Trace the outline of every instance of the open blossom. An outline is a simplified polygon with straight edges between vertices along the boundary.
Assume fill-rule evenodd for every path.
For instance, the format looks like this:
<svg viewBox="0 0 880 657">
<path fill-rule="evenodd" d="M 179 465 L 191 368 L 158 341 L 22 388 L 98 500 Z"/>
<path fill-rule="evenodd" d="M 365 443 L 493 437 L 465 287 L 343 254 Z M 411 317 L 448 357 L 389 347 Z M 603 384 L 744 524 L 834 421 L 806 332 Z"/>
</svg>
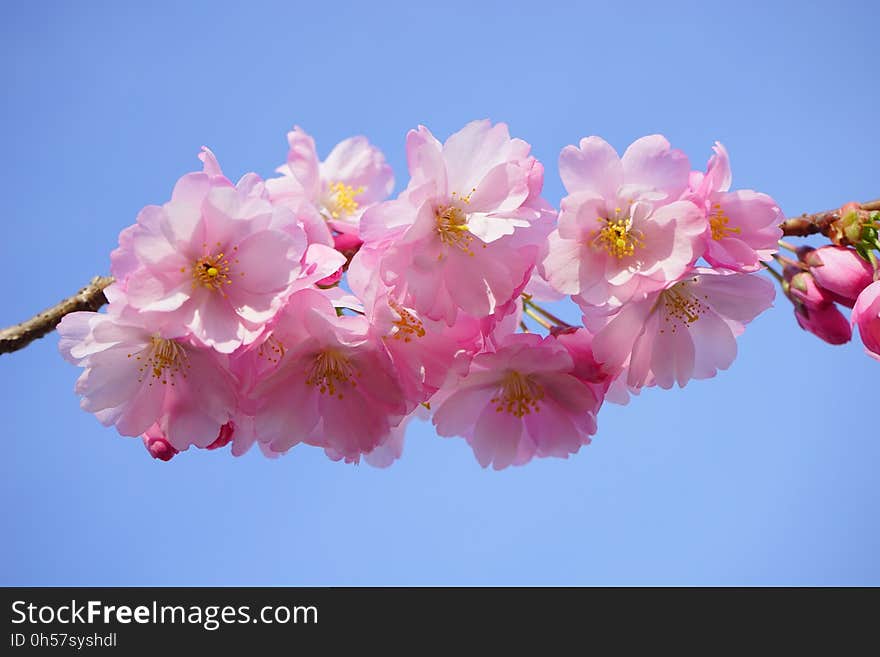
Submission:
<svg viewBox="0 0 880 657">
<path fill-rule="evenodd" d="M 780 209 L 772 198 L 765 194 L 749 190 L 730 191 L 732 177 L 727 151 L 721 143 L 716 142 L 705 174 L 694 172 L 691 176 L 691 189 L 684 195 L 704 209 L 707 223 L 705 259 L 714 266 L 745 272 L 758 271 L 761 261 L 770 261 L 778 248 L 778 241 L 783 235 L 779 225 L 784 219 Z"/>
<path fill-rule="evenodd" d="M 428 318 L 453 324 L 460 311 L 475 318 L 493 315 L 497 309 L 510 301 L 527 282 L 537 254 L 541 236 L 536 232 L 533 240 L 514 234 L 527 230 L 547 213 L 548 207 L 540 197 L 544 169 L 529 153 L 530 146 L 522 140 L 510 138 L 506 125 L 477 121 L 469 124 L 442 144 L 424 126 L 407 134 L 407 154 L 411 179 L 408 187 L 397 199 L 376 206 L 365 212 L 360 231 L 367 251 L 378 252 L 378 275 L 394 294 Z"/>
<path fill-rule="evenodd" d="M 570 295 L 582 306 L 618 306 L 661 289 L 681 276 L 702 253 L 705 222 L 701 209 L 688 200 L 679 200 L 688 185 L 690 166 L 683 152 L 672 149 L 664 137 L 655 135 L 639 139 L 628 148 L 622 157 L 606 142 L 598 137 L 583 138 L 578 147 L 568 146 L 561 152 L 559 160 L 560 173 L 568 195 L 562 200 L 558 229 L 550 234 L 547 254 L 542 263 L 544 276 L 558 291 Z"/>
<path fill-rule="evenodd" d="M 225 367 L 225 356 L 210 350 L 197 348 L 183 341 L 162 337 L 112 314 L 76 312 L 65 316 L 57 328 L 61 337 L 59 348 L 66 360 L 85 369 L 77 382 L 75 391 L 82 396 L 81 407 L 95 415 L 106 426 L 114 425 L 121 435 L 139 436 L 150 431 L 149 438 L 163 437 L 175 450 L 183 450 L 192 445 L 205 448 L 217 439 L 221 429 L 231 418 L 236 408 L 236 393 L 234 379 Z M 163 445 L 162 454 L 171 453 Z M 147 444 L 154 456 L 160 456 Z"/>
<path fill-rule="evenodd" d="M 405 398 L 388 355 L 382 343 L 371 335 L 369 324 L 362 316 L 339 316 L 330 300 L 318 291 L 304 290 L 293 294 L 273 330 L 272 341 L 277 348 L 277 366 L 257 383 L 251 395 L 255 401 L 254 424 L 257 438 L 275 452 L 283 452 L 300 442 L 322 447 L 346 460 L 355 461 L 388 439 L 391 431 L 415 405 Z"/>
<path fill-rule="evenodd" d="M 610 365 L 626 366 L 626 384 L 634 389 L 653 384 L 669 389 L 676 382 L 682 387 L 691 379 L 709 378 L 732 364 L 737 352 L 736 338 L 744 329 L 745 325 L 771 306 L 775 293 L 774 287 L 767 279 L 755 274 L 745 274 L 701 268 L 697 268 L 680 280 L 640 301 L 630 302 L 614 314 L 606 316 L 584 316 L 585 325 L 596 334 L 592 346 L 597 359 Z"/>
<path fill-rule="evenodd" d="M 302 209 L 301 202 L 305 201 L 313 208 L 321 223 L 307 227 L 311 241 L 323 241 L 332 237 L 330 229 L 343 233 L 357 234 L 361 215 L 371 205 L 384 200 L 390 195 L 394 185 L 393 171 L 380 150 L 362 136 L 349 138 L 337 144 L 323 162 L 318 159 L 314 139 L 297 126 L 288 134 L 289 150 L 286 163 L 277 169 L 282 177 L 267 180 L 266 184 L 273 202 L 285 204 Z"/>
<path fill-rule="evenodd" d="M 852 311 L 852 323 L 858 327 L 860 336 L 864 345 L 866 353 L 875 359 L 880 360 L 880 279 L 864 289 L 857 299 Z"/>
<path fill-rule="evenodd" d="M 185 175 L 176 185 L 170 201 L 163 206 L 149 206 L 142 210 L 134 227 L 123 232 L 111 269 L 120 289 L 109 294 L 123 296 L 128 309 L 140 314 L 143 320 L 169 336 L 191 336 L 201 344 L 228 353 L 254 340 L 264 324 L 275 315 L 293 289 L 302 268 L 301 262 L 306 246 L 305 236 L 286 209 L 274 207 L 263 198 L 253 176 L 234 186 L 221 176 L 194 173 Z"/>
<path fill-rule="evenodd" d="M 578 451 L 596 430 L 596 416 L 603 399 L 595 388 L 574 375 L 575 366 L 569 351 L 551 335 L 545 338 L 534 334 L 515 334 L 508 337 L 497 351 L 476 356 L 467 375 L 453 386 L 433 416 L 438 434 L 445 436 L 464 436 L 471 446 L 478 461 L 484 468 L 491 464 L 497 469 L 523 464 L 535 457 L 565 457 Z"/>
</svg>

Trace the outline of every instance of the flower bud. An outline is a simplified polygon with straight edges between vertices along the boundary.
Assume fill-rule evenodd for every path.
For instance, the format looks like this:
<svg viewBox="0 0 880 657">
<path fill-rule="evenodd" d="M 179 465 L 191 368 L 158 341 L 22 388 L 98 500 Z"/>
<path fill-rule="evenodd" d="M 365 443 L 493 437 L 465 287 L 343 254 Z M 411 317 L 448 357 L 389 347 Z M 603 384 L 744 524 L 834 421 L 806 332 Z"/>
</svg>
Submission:
<svg viewBox="0 0 880 657">
<path fill-rule="evenodd" d="M 875 359 L 880 360 L 880 281 L 876 281 L 864 289 L 857 299 L 852 312 L 852 323 L 858 327 L 860 336 L 865 347 L 866 352 Z"/>
<path fill-rule="evenodd" d="M 830 304 L 829 305 L 810 309 L 803 305 L 795 305 L 795 313 L 797 321 L 801 328 L 812 333 L 824 341 L 834 345 L 844 344 L 850 341 L 852 336 L 852 330 L 849 322 L 836 305 Z"/>
<path fill-rule="evenodd" d="M 151 436 L 148 432 L 142 436 L 145 447 L 152 457 L 166 462 L 172 459 L 179 451 L 174 447 L 162 436 Z"/>
<path fill-rule="evenodd" d="M 350 259 L 359 249 L 363 242 L 358 236 L 350 233 L 339 233 L 333 236 L 334 248 L 345 255 Z"/>
<path fill-rule="evenodd" d="M 872 266 L 853 249 L 836 246 L 825 246 L 805 254 L 804 261 L 810 268 L 810 272 L 819 286 L 833 295 L 834 300 L 851 308 L 860 292 L 872 283 L 874 271 Z"/>
<path fill-rule="evenodd" d="M 833 299 L 826 291 L 819 287 L 810 272 L 791 265 L 784 267 L 784 278 L 787 283 L 785 287 L 786 293 L 791 299 L 796 300 L 810 308 L 816 308 L 826 306 L 832 303 Z"/>
</svg>

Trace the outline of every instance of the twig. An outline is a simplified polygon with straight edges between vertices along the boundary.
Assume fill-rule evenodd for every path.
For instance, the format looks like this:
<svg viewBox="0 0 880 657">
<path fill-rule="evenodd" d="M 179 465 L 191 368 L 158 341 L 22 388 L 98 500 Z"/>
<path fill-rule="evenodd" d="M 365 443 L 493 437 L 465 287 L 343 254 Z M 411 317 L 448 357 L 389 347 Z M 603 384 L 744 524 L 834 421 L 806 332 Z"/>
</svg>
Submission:
<svg viewBox="0 0 880 657">
<path fill-rule="evenodd" d="M 831 224 L 840 218 L 840 208 L 812 214 L 804 214 L 798 217 L 788 219 L 781 224 L 784 235 L 802 237 L 820 233 L 826 234 Z M 861 209 L 868 211 L 880 211 L 880 199 L 872 201 L 861 204 Z"/>
<path fill-rule="evenodd" d="M 0 354 L 9 353 L 22 349 L 33 341 L 42 337 L 54 330 L 64 316 L 75 311 L 95 311 L 108 302 L 104 294 L 104 289 L 112 283 L 114 278 L 105 276 L 96 276 L 89 284 L 74 295 L 45 310 L 37 315 L 23 322 L 0 331 Z"/>
</svg>

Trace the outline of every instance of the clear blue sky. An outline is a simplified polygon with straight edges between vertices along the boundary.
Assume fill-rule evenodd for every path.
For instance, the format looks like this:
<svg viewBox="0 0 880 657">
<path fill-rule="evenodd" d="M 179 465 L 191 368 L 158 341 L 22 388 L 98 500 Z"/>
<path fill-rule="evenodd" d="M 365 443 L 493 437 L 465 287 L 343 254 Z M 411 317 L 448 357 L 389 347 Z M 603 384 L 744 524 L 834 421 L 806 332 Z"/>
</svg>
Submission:
<svg viewBox="0 0 880 657">
<path fill-rule="evenodd" d="M 880 196 L 877 4 L 872 2 L 595 2 L 469 2 L 457 3 L 141 3 L 10 3 L 0 22 L 0 172 L 4 185 L 0 325 L 19 321 L 109 269 L 108 253 L 143 205 L 166 201 L 178 176 L 197 167 L 198 147 L 209 144 L 231 177 L 252 169 L 267 176 L 286 156 L 285 132 L 296 122 L 316 136 L 321 154 L 350 134 L 364 134 L 385 150 L 402 186 L 405 182 L 404 132 L 421 122 L 443 137 L 476 117 L 507 122 L 547 165 L 546 196 L 557 204 L 562 191 L 555 166 L 558 150 L 588 134 L 599 134 L 621 149 L 643 133 L 663 132 L 702 166 L 716 138 L 729 147 L 736 185 L 767 191 L 791 214 Z M 629 407 L 605 406 L 595 442 L 570 461 L 546 460 L 499 473 L 481 470 L 463 441 L 436 438 L 425 424 L 412 430 L 403 461 L 386 471 L 332 463 L 316 450 L 300 448 L 281 460 L 189 451 L 167 464 L 150 459 L 138 440 L 121 438 L 81 410 L 71 388 L 79 372 L 60 358 L 55 335 L 0 361 L 3 455 L 0 464 L 0 585 L 293 584 L 880 584 L 880 452 L 876 408 L 879 364 L 863 355 L 860 344 L 831 348 L 799 330 L 784 298 L 774 308 L 748 328 L 735 366 L 714 380 L 692 383 L 684 390 L 646 392 Z"/>
</svg>

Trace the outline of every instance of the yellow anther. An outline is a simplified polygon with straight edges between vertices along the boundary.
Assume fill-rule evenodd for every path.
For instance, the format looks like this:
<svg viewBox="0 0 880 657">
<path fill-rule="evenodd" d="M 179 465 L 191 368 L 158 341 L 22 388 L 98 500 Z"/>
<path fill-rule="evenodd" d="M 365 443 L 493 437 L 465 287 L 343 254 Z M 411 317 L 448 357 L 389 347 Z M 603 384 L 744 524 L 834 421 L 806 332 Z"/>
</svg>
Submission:
<svg viewBox="0 0 880 657">
<path fill-rule="evenodd" d="M 458 206 L 440 206 L 435 212 L 436 220 L 436 230 L 443 244 L 457 248 L 472 256 L 475 255 L 471 247 L 474 237 L 469 231 L 467 223 L 467 216 Z"/>
<path fill-rule="evenodd" d="M 713 213 L 709 219 L 712 238 L 717 241 L 723 239 L 732 235 L 741 233 L 741 227 L 729 227 L 729 218 L 719 204 L 715 204 Z"/>
<path fill-rule="evenodd" d="M 644 234 L 639 230 L 632 228 L 632 222 L 630 216 L 621 216 L 622 209 L 616 207 L 614 218 L 606 217 L 596 218 L 602 227 L 592 233 L 592 244 L 597 248 L 604 249 L 610 254 L 620 259 L 634 254 L 636 249 L 644 247 Z"/>
<path fill-rule="evenodd" d="M 540 412 L 540 402 L 544 397 L 544 390 L 542 386 L 527 376 L 517 371 L 510 371 L 503 377 L 498 396 L 491 399 L 491 403 L 496 404 L 496 412 L 506 412 L 520 418 L 528 414 Z"/>
<path fill-rule="evenodd" d="M 333 219 L 337 219 L 351 215 L 358 210 L 360 206 L 355 198 L 364 192 L 364 187 L 361 186 L 356 188 L 341 182 L 334 182 L 329 185 L 329 199 L 326 205 L 328 211 Z"/>
<path fill-rule="evenodd" d="M 138 369 L 139 381 L 143 382 L 145 377 L 149 378 L 149 386 L 158 381 L 165 385 L 171 380 L 171 386 L 175 385 L 174 379 L 177 374 L 186 379 L 186 370 L 190 368 L 185 349 L 175 341 L 162 338 L 157 335 L 151 338 L 150 343 L 136 360 L 142 361 Z"/>
<path fill-rule="evenodd" d="M 193 264 L 192 271 L 193 287 L 201 286 L 213 290 L 220 290 L 223 295 L 222 286 L 231 284 L 231 264 L 229 259 L 222 251 L 218 253 L 202 257 Z M 237 263 L 238 259 L 233 261 Z"/>
<path fill-rule="evenodd" d="M 680 282 L 669 289 L 662 292 L 658 300 L 658 305 L 662 304 L 665 325 L 674 333 L 681 326 L 688 327 L 699 320 L 701 316 L 708 311 L 708 306 L 696 296 L 690 285 L 698 279 L 693 279 Z M 664 334 L 665 329 L 659 331 Z"/>
<path fill-rule="evenodd" d="M 344 394 L 340 389 L 344 384 L 355 386 L 355 380 L 356 373 L 349 360 L 345 355 L 335 349 L 328 349 L 316 355 L 306 379 L 306 384 L 314 386 L 322 393 L 342 399 Z"/>
</svg>

